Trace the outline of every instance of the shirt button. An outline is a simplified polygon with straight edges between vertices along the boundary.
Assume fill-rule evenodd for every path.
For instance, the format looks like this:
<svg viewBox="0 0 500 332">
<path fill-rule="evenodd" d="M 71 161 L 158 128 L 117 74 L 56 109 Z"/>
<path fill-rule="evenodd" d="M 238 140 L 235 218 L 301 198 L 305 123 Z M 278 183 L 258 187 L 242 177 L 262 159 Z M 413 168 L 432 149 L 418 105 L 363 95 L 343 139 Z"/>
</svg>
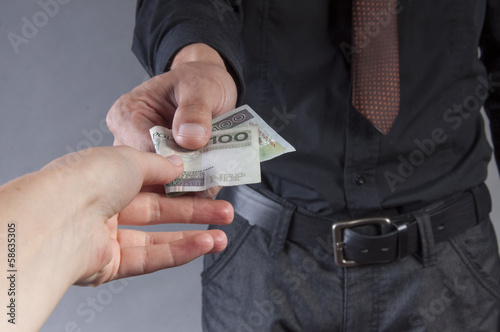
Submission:
<svg viewBox="0 0 500 332">
<path fill-rule="evenodd" d="M 366 180 L 365 176 L 362 174 L 360 174 L 356 177 L 355 182 L 357 185 L 361 185 L 365 184 Z"/>
</svg>

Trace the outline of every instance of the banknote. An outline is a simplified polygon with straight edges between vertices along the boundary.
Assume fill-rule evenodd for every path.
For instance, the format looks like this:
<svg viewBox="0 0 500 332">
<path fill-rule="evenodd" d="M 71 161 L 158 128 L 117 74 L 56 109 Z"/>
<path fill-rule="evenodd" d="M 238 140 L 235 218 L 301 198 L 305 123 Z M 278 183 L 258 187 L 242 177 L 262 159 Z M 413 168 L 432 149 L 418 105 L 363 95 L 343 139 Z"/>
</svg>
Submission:
<svg viewBox="0 0 500 332">
<path fill-rule="evenodd" d="M 221 130 L 243 126 L 254 126 L 258 128 L 259 138 L 259 154 L 261 162 L 269 160 L 288 152 L 292 152 L 295 151 L 294 147 L 283 138 L 273 129 L 251 108 L 247 105 L 243 105 L 212 120 L 212 131 L 215 132 Z"/>
<path fill-rule="evenodd" d="M 215 186 L 231 186 L 261 182 L 260 171 L 258 128 L 250 126 L 239 126 L 214 132 L 208 143 L 204 148 L 197 150 L 187 150 L 180 147 L 174 140 L 170 129 L 158 125 L 149 130 L 157 153 L 165 157 L 173 155 L 178 155 L 182 157 L 184 165 L 184 171 L 179 178 L 165 185 L 165 192 L 170 196 L 176 196 L 173 193 L 202 191 Z"/>
</svg>

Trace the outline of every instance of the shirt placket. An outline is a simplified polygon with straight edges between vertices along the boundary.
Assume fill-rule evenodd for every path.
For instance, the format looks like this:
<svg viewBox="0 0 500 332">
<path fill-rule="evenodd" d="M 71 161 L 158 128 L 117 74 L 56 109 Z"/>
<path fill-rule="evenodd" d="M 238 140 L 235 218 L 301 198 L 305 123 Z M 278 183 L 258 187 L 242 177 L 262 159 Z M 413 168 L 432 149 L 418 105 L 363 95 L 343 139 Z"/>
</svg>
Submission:
<svg viewBox="0 0 500 332">
<path fill-rule="evenodd" d="M 376 179 L 376 171 L 379 155 L 381 134 L 376 131 L 352 106 L 349 112 L 346 136 L 345 171 L 345 178 L 344 183 L 345 189 L 346 203 L 352 218 L 357 218 L 362 217 L 371 212 L 379 211 L 382 209 L 380 199 L 378 193 Z"/>
</svg>

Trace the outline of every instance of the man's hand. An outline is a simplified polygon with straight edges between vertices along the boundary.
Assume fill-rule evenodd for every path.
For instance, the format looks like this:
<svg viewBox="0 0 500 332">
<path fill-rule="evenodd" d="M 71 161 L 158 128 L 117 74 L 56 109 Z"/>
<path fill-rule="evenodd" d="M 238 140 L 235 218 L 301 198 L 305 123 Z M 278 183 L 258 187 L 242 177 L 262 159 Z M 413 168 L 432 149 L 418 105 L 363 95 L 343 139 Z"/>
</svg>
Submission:
<svg viewBox="0 0 500 332">
<path fill-rule="evenodd" d="M 213 118 L 234 108 L 237 100 L 237 90 L 234 80 L 227 71 L 222 59 L 216 51 L 204 44 L 192 44 L 182 49 L 175 57 L 170 71 L 152 78 L 121 97 L 117 101 L 110 110 L 107 117 L 107 123 L 115 138 L 115 145 L 128 145 L 144 151 L 153 151 L 153 146 L 149 134 L 149 129 L 156 125 L 172 128 L 174 138 L 179 145 L 187 149 L 199 149 L 206 145 L 211 135 L 211 122 Z"/>
</svg>

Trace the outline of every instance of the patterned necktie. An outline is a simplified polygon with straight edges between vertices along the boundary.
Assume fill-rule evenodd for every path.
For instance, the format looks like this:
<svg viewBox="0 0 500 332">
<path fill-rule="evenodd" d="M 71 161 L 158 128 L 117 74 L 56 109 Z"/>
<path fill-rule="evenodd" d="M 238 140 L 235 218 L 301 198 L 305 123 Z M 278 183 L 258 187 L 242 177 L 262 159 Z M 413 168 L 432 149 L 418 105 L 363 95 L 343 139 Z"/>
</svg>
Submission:
<svg viewBox="0 0 500 332">
<path fill-rule="evenodd" d="M 397 0 L 353 0 L 354 57 L 353 61 L 353 105 L 362 114 L 383 134 L 387 134 L 391 128 L 398 114 L 400 103 L 399 62 L 398 28 L 397 21 Z"/>
</svg>

